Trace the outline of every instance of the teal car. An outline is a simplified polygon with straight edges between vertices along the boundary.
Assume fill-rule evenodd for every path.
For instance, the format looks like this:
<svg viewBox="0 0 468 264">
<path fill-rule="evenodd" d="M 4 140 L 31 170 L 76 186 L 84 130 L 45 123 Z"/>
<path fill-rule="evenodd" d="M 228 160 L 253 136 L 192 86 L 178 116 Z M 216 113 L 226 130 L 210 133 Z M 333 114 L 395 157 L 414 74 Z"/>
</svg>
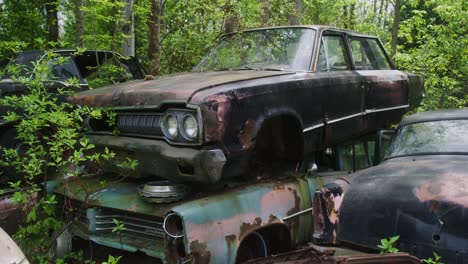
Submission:
<svg viewBox="0 0 468 264">
<path fill-rule="evenodd" d="M 316 189 L 325 183 L 357 170 L 375 165 L 379 160 L 383 137 L 373 134 L 314 153 L 314 165 L 307 175 L 292 175 L 281 178 L 256 179 L 252 181 L 224 181 L 217 184 L 188 186 L 164 180 L 149 182 L 143 182 L 133 179 L 119 181 L 113 177 L 71 179 L 60 182 L 49 182 L 49 188 L 53 188 L 67 217 L 64 221 L 71 223 L 69 230 L 73 235 L 99 244 L 132 252 L 141 251 L 166 263 L 239 263 L 248 260 L 286 252 L 311 241 L 313 233 L 312 199 Z"/>
</svg>

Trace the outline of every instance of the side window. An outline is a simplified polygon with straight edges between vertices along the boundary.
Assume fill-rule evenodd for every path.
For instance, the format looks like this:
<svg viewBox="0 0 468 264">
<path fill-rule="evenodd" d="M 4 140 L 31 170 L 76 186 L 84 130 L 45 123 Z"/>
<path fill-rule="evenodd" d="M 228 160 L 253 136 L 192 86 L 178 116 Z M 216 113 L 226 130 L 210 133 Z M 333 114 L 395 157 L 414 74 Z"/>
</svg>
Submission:
<svg viewBox="0 0 468 264">
<path fill-rule="evenodd" d="M 367 39 L 367 43 L 369 44 L 370 49 L 372 52 L 374 62 L 373 62 L 379 70 L 384 70 L 391 69 L 391 68 L 384 54 L 385 54 L 383 49 L 379 44 L 377 40 L 378 39 Z"/>
<path fill-rule="evenodd" d="M 100 62 L 99 69 L 98 66 L 94 67 L 88 67 L 88 70 L 91 70 L 92 72 L 87 78 L 88 83 L 91 88 L 95 88 L 100 87 L 106 85 L 127 81 L 132 79 L 132 75 L 127 66 L 121 63 L 117 57 L 113 56 L 104 58 L 104 60 Z"/>
<path fill-rule="evenodd" d="M 391 68 L 384 54 L 384 52 L 378 43 L 376 39 L 366 38 L 358 38 L 354 37 L 350 39 L 350 44 L 355 65 L 357 70 L 385 70 Z"/>
<path fill-rule="evenodd" d="M 71 78 L 75 78 L 80 79 L 80 76 L 73 62 L 71 57 L 67 56 L 68 57 L 62 57 L 52 58 L 51 60 L 47 61 L 47 64 L 51 66 L 51 74 L 50 78 L 56 80 L 66 81 L 70 79 Z"/>
<path fill-rule="evenodd" d="M 375 141 L 367 139 L 368 140 L 356 140 L 356 141 L 341 145 L 337 147 L 337 155 L 338 169 L 344 171 L 355 171 L 370 167 L 372 164 L 374 153 Z"/>
<path fill-rule="evenodd" d="M 346 54 L 346 51 L 343 39 L 341 36 L 323 36 L 322 38 L 318 61 L 317 70 L 320 71 L 331 71 L 348 70 L 350 69 Z"/>
<path fill-rule="evenodd" d="M 370 51 L 369 48 L 366 52 L 366 47 L 368 47 L 366 40 L 366 39 L 355 38 L 351 38 L 351 50 L 353 59 L 355 64 L 356 70 L 370 70 L 374 69 L 374 68 L 368 55 L 369 55 Z"/>
</svg>

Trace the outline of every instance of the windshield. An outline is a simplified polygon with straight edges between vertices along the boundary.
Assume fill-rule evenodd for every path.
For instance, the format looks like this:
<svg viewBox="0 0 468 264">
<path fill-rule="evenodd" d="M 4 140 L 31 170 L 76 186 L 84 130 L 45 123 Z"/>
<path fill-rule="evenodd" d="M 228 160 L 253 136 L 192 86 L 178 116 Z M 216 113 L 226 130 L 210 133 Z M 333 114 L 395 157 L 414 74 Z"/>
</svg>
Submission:
<svg viewBox="0 0 468 264">
<path fill-rule="evenodd" d="M 397 130 L 392 142 L 387 152 L 387 158 L 392 157 L 419 154 L 450 153 L 468 153 L 468 137 L 467 133 L 468 129 L 468 120 L 445 120 L 441 121 L 437 121 L 417 123 L 404 126 Z"/>
<path fill-rule="evenodd" d="M 35 69 L 35 64 L 39 62 L 46 57 L 43 52 L 23 52 L 25 53 L 20 53 L 8 64 L 4 70 L 3 78 L 26 77 L 31 75 Z M 50 58 L 45 63 L 50 67 L 47 76 L 52 80 L 68 81 L 71 78 L 76 78 L 80 79 L 80 75 L 73 62 L 71 57 L 67 56 L 57 55 L 56 57 Z"/>
<path fill-rule="evenodd" d="M 312 53 L 315 34 L 315 30 L 306 28 L 276 28 L 261 30 L 251 31 L 224 36 L 220 41 L 201 61 L 193 70 L 199 72 L 222 70 L 251 69 L 298 71 L 308 71 L 310 67 Z"/>
</svg>

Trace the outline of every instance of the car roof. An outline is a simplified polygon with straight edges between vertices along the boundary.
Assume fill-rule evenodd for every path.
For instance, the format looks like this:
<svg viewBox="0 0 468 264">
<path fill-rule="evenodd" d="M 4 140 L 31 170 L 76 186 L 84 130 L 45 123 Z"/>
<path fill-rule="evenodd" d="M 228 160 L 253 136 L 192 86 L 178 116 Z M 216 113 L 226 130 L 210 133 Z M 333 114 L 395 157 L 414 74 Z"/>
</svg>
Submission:
<svg viewBox="0 0 468 264">
<path fill-rule="evenodd" d="M 406 118 L 399 123 L 398 128 L 408 125 L 416 123 L 435 121 L 448 120 L 468 120 L 468 108 L 464 108 L 462 109 L 449 109 L 433 111 L 429 111 L 416 114 L 410 116 Z"/>
<path fill-rule="evenodd" d="M 378 38 L 375 36 L 357 32 L 355 31 L 340 28 L 332 27 L 334 26 L 318 25 L 291 25 L 287 26 L 283 26 L 267 27 L 257 28 L 245 30 L 242 32 L 247 32 L 261 30 L 269 29 L 290 28 L 308 28 L 313 29 L 319 31 L 331 30 L 334 31 L 346 33 L 347 35 L 371 38 Z M 229 33 L 225 35 L 229 35 L 233 33 Z"/>
</svg>

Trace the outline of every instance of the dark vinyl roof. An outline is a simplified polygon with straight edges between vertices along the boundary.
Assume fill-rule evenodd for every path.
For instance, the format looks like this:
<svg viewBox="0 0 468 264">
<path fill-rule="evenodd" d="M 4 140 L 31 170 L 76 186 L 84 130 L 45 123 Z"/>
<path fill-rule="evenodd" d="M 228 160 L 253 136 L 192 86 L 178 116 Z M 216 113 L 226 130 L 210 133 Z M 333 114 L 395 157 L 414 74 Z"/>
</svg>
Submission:
<svg viewBox="0 0 468 264">
<path fill-rule="evenodd" d="M 253 31 L 269 29 L 290 28 L 310 28 L 318 31 L 333 30 L 331 31 L 341 32 L 345 33 L 351 36 L 361 37 L 365 37 L 378 38 L 375 36 L 362 33 L 346 29 L 338 28 L 332 26 L 320 25 L 289 25 L 285 26 L 278 26 L 266 27 L 247 29 L 241 32 L 246 32 Z M 227 33 L 229 34 L 224 34 L 226 35 L 233 34 L 231 33 Z"/>
<path fill-rule="evenodd" d="M 434 111 L 429 111 L 416 114 L 410 116 L 406 118 L 399 123 L 398 128 L 411 124 L 417 123 L 434 121 L 449 120 L 459 120 L 464 119 L 468 120 L 468 108 L 464 108 L 462 109 L 450 109 Z"/>
</svg>

